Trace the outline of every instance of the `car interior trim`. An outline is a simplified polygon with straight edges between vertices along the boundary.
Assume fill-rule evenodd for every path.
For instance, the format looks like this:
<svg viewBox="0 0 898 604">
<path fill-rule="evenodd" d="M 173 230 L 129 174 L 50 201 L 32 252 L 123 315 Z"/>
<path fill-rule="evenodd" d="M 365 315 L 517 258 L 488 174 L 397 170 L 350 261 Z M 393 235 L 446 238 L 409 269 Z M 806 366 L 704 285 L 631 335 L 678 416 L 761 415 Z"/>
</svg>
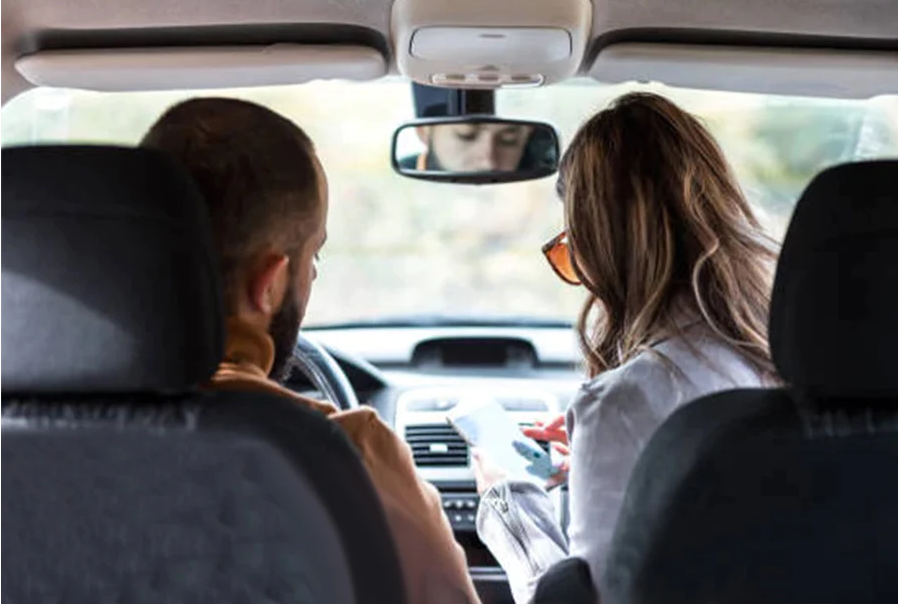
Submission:
<svg viewBox="0 0 898 604">
<path fill-rule="evenodd" d="M 159 47 L 116 49 L 47 50 L 27 55 L 16 61 L 16 69 L 32 84 L 43 86 L 81 88 L 107 92 L 140 90 L 213 89 L 228 87 L 295 84 L 320 79 L 371 80 L 386 75 L 386 61 L 378 50 L 364 46 L 274 44 L 265 46 Z"/>
<path fill-rule="evenodd" d="M 637 79 L 643 81 L 663 81 L 667 84 L 680 87 L 777 94 L 787 90 L 791 94 L 819 97 L 864 98 L 898 89 L 898 53 L 880 50 L 876 51 L 843 50 L 814 48 L 793 48 L 653 43 L 622 43 L 605 47 L 598 55 L 589 72 L 590 77 L 605 83 L 617 83 Z"/>
</svg>

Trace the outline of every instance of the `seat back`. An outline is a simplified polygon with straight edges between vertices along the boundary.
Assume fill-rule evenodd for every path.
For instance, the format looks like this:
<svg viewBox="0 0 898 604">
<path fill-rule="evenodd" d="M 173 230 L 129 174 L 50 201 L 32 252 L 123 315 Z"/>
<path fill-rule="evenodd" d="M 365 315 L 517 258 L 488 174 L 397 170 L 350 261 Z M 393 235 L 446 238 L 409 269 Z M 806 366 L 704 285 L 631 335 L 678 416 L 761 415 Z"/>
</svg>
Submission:
<svg viewBox="0 0 898 604">
<path fill-rule="evenodd" d="M 377 497 L 356 452 L 337 425 L 289 400 L 265 394 L 203 392 L 198 386 L 209 379 L 223 353 L 223 325 L 217 265 L 201 200 L 186 174 L 163 157 L 151 151 L 84 147 L 3 149 L 4 202 L 2 206 L 2 348 L 3 423 L 2 526 L 4 602 L 161 602 L 403 602 L 402 580 L 389 531 Z"/>
<path fill-rule="evenodd" d="M 898 336 L 898 161 L 879 161 L 836 167 L 816 177 L 798 202 L 779 260 L 771 309 L 770 336 L 773 359 L 788 387 L 725 392 L 698 399 L 675 412 L 650 439 L 631 477 L 600 590 L 604 603 L 693 602 L 898 602 L 898 479 L 898 374 L 894 349 Z"/>
<path fill-rule="evenodd" d="M 39 425 L 48 418 L 48 403 L 30 403 L 6 408 L 2 441 L 3 545 L 8 553 L 3 562 L 4 600 L 10 602 L 147 602 L 246 601 L 330 603 L 355 601 L 348 564 L 335 524 L 310 480 L 276 447 L 244 431 L 200 430 L 185 423 L 166 422 L 157 402 L 129 412 L 140 424 L 110 422 L 101 418 L 129 411 L 120 404 L 91 406 L 101 416 L 99 421 L 82 405 L 60 405 L 65 426 Z M 228 401 L 209 400 L 194 406 L 224 404 Z M 21 420 L 21 426 L 7 429 L 12 420 Z"/>
<path fill-rule="evenodd" d="M 597 604 L 598 597 L 588 564 L 582 558 L 570 557 L 557 562 L 541 575 L 536 587 L 533 598 L 533 604 Z"/>
</svg>

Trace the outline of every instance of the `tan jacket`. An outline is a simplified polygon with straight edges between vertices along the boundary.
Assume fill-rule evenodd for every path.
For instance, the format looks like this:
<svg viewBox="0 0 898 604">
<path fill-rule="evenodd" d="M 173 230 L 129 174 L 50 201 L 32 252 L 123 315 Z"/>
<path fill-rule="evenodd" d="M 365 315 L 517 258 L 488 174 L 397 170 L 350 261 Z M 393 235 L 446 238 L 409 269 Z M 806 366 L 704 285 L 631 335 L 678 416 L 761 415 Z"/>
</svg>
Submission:
<svg viewBox="0 0 898 604">
<path fill-rule="evenodd" d="M 456 542 L 436 488 L 417 477 L 410 448 L 381 420 L 373 409 L 366 407 L 342 412 L 331 404 L 302 397 L 267 378 L 275 355 L 271 336 L 256 331 L 244 324 L 231 320 L 228 324 L 228 336 L 224 360 L 208 386 L 213 389 L 261 391 L 287 397 L 321 412 L 340 425 L 348 437 L 356 446 L 378 492 L 397 548 L 410 604 L 480 604 L 468 572 L 464 551 Z"/>
</svg>

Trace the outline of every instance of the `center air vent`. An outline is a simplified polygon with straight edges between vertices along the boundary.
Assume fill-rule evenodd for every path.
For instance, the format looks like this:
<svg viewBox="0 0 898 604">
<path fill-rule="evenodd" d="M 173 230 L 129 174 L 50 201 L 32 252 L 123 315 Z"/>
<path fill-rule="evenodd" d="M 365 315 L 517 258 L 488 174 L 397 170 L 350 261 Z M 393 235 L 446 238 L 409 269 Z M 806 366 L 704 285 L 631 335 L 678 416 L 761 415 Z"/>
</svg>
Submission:
<svg viewBox="0 0 898 604">
<path fill-rule="evenodd" d="M 419 467 L 464 467 L 469 465 L 469 449 L 466 443 L 449 424 L 427 424 L 407 426 L 405 432 L 405 439 L 412 451 L 415 464 Z M 546 442 L 539 442 L 540 446 L 549 454 L 551 445 Z M 523 422 L 519 424 L 522 428 L 532 426 L 530 422 Z"/>
<path fill-rule="evenodd" d="M 406 427 L 405 438 L 412 451 L 415 463 L 418 467 L 445 467 L 452 466 L 463 467 L 468 465 L 469 453 L 467 445 L 449 424 L 430 424 L 428 425 L 415 425 Z"/>
</svg>

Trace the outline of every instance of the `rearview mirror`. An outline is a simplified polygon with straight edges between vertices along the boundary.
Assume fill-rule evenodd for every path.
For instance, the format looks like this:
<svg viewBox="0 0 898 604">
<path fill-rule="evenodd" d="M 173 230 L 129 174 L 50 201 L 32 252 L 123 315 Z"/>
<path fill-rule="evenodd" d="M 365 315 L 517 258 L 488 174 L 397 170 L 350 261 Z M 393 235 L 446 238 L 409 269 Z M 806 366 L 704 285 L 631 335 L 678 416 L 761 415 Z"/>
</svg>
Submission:
<svg viewBox="0 0 898 604">
<path fill-rule="evenodd" d="M 557 133 L 551 125 L 532 121 L 503 119 L 492 116 L 461 116 L 418 120 L 404 124 L 395 131 L 392 144 L 392 162 L 394 170 L 404 176 L 432 181 L 477 184 L 514 182 L 541 178 L 552 174 L 557 170 L 559 158 L 559 146 Z"/>
</svg>

